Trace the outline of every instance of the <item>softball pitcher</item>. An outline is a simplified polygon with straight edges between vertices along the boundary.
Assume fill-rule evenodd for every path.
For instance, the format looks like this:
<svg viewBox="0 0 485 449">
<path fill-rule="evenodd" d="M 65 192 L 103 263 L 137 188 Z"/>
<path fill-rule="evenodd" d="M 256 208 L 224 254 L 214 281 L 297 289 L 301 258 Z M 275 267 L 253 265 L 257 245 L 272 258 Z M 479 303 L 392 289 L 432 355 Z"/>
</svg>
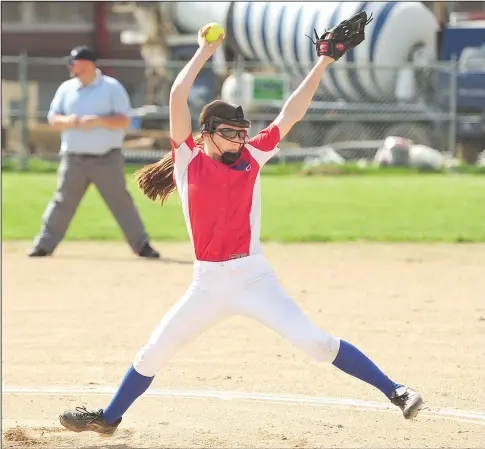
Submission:
<svg viewBox="0 0 485 449">
<path fill-rule="evenodd" d="M 415 418 L 422 404 L 422 398 L 416 391 L 390 380 L 370 359 L 351 344 L 319 329 L 284 290 L 263 254 L 260 242 L 261 201 L 260 170 L 278 150 L 278 145 L 295 123 L 302 119 L 328 66 L 363 40 L 367 16 L 362 12 L 315 41 L 318 60 L 302 83 L 289 98 L 278 116 L 270 125 L 250 140 L 246 135 L 251 122 L 245 118 L 242 108 L 220 101 L 209 103 L 203 108 L 200 118 L 202 133 L 195 141 L 192 137 L 191 120 L 187 99 L 196 76 L 224 39 L 223 34 L 215 44 L 208 44 L 204 37 L 208 31 L 207 26 L 200 30 L 198 38 L 199 49 L 177 77 L 171 89 L 170 106 L 170 128 L 173 151 L 157 163 L 149 165 L 137 173 L 139 186 L 150 199 L 164 202 L 176 188 L 180 196 L 187 227 L 195 253 L 193 280 L 185 294 L 162 319 L 144 347 L 139 351 L 111 401 L 104 409 L 90 410 L 80 406 L 59 416 L 61 425 L 74 432 L 93 431 L 105 436 L 113 435 L 128 408 L 146 391 L 157 373 L 178 350 L 220 320 L 234 314 L 244 315 L 258 320 L 283 336 L 315 360 L 332 364 L 341 370 L 379 389 L 392 403 L 401 408 L 405 418 Z"/>
</svg>

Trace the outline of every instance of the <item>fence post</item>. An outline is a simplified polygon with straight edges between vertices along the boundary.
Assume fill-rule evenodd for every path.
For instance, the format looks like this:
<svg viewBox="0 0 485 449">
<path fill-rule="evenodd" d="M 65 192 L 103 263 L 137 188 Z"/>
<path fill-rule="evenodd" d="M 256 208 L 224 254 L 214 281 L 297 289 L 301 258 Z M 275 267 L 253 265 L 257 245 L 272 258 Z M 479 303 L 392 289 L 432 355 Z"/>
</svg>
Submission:
<svg viewBox="0 0 485 449">
<path fill-rule="evenodd" d="M 18 76 L 20 87 L 19 117 L 20 121 L 20 145 L 18 157 L 19 165 L 20 170 L 24 171 L 28 169 L 29 148 L 28 139 L 28 63 L 28 55 L 24 52 L 20 55 L 18 71 Z"/>
<path fill-rule="evenodd" d="M 238 104 L 242 104 L 243 103 L 242 92 L 242 76 L 244 72 L 244 57 L 239 52 L 236 58 L 235 74 L 236 82 L 236 100 Z"/>
<path fill-rule="evenodd" d="M 451 122 L 449 127 L 448 140 L 448 148 L 451 153 L 453 158 L 457 158 L 457 111 L 458 89 L 458 63 L 456 55 L 457 54 L 453 54 L 450 61 L 451 65 L 450 93 L 450 110 Z"/>
</svg>

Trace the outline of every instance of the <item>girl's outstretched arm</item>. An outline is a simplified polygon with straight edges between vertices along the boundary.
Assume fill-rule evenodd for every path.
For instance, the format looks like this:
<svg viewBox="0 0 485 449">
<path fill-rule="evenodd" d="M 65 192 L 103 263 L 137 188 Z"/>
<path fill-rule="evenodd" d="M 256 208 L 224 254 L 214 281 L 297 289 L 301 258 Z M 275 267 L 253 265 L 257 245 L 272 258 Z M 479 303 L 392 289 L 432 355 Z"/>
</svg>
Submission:
<svg viewBox="0 0 485 449">
<path fill-rule="evenodd" d="M 170 125 L 170 135 L 176 147 L 180 146 L 192 132 L 191 120 L 191 116 L 188 104 L 188 99 L 189 93 L 197 76 L 204 65 L 217 49 L 223 40 L 225 36 L 221 35 L 217 41 L 211 44 L 207 43 L 205 36 L 211 27 L 207 25 L 200 29 L 198 35 L 198 41 L 199 47 L 192 58 L 181 71 L 176 78 L 171 88 L 169 105 Z"/>
<path fill-rule="evenodd" d="M 280 139 L 284 138 L 295 124 L 303 118 L 311 103 L 324 73 L 329 65 L 334 62 L 334 59 L 328 56 L 320 56 L 312 69 L 299 86 L 287 100 L 278 116 L 273 123 L 278 126 L 280 133 Z"/>
</svg>

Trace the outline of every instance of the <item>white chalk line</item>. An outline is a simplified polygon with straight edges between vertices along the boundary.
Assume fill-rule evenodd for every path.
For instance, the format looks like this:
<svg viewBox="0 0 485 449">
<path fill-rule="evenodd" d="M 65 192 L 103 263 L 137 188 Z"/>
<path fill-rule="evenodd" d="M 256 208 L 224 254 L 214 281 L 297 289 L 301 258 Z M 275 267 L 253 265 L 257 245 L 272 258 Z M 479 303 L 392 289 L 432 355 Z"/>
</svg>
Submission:
<svg viewBox="0 0 485 449">
<path fill-rule="evenodd" d="M 168 397 L 178 397 L 191 399 L 196 398 L 227 400 L 238 400 L 297 404 L 311 406 L 357 408 L 366 410 L 400 412 L 398 408 L 389 403 L 383 403 L 343 398 L 332 398 L 313 396 L 268 394 L 231 391 L 204 391 L 148 389 L 143 396 Z M 2 387 L 2 394 L 35 394 L 61 396 L 68 395 L 112 395 L 117 389 L 108 387 L 39 387 L 35 388 L 23 387 Z M 443 418 L 481 425 L 485 425 L 485 412 L 448 409 L 427 408 L 426 404 L 419 414 L 437 418 Z"/>
</svg>

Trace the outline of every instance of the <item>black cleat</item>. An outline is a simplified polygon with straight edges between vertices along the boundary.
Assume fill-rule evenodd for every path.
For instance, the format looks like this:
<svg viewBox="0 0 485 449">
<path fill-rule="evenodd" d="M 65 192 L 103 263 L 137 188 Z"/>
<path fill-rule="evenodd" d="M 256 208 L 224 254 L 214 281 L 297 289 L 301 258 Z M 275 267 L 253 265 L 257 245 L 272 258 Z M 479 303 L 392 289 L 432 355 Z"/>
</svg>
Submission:
<svg viewBox="0 0 485 449">
<path fill-rule="evenodd" d="M 109 437 L 113 435 L 123 418 L 119 418 L 115 423 L 110 424 L 103 419 L 103 410 L 93 411 L 88 410 L 84 407 L 76 407 L 74 411 L 66 411 L 59 416 L 60 423 L 68 430 L 79 433 L 79 432 L 90 431 L 95 432 L 104 437 Z"/>
<path fill-rule="evenodd" d="M 32 248 L 27 253 L 29 257 L 42 257 L 49 256 L 53 253 L 52 252 L 48 252 L 45 250 L 41 248 Z"/>
<path fill-rule="evenodd" d="M 423 400 L 420 394 L 408 387 L 402 386 L 395 390 L 391 398 L 391 403 L 397 406 L 402 410 L 403 414 L 406 419 L 411 419 L 417 416 L 420 410 L 423 403 Z"/>
<path fill-rule="evenodd" d="M 142 249 L 138 254 L 140 257 L 145 258 L 154 259 L 158 259 L 160 258 L 160 254 L 156 250 L 152 248 L 148 242 L 147 242 Z"/>
</svg>

